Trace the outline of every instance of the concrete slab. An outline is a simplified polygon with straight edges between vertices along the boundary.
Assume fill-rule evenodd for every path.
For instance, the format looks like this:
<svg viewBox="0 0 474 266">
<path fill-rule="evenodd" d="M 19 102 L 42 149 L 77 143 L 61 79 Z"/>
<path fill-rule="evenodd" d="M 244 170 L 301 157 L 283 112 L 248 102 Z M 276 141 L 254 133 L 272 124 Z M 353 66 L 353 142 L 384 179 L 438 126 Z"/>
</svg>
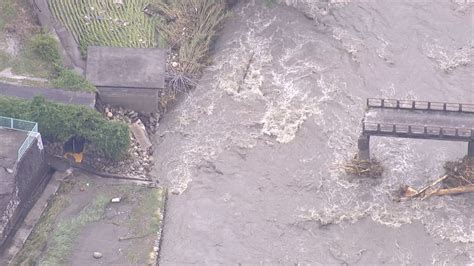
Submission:
<svg viewBox="0 0 474 266">
<path fill-rule="evenodd" d="M 39 262 L 63 265 L 156 265 L 162 228 L 163 213 L 166 197 L 166 190 L 153 185 L 113 179 L 106 179 L 95 176 L 74 171 L 70 177 L 65 180 L 45 211 L 22 248 L 13 259 L 13 265 L 29 262 L 37 263 Z M 100 252 L 102 256 L 99 260 L 93 257 L 94 252 Z M 112 198 L 120 198 L 120 202 L 111 202 Z M 58 244 L 57 239 L 65 240 Z"/>
<path fill-rule="evenodd" d="M 96 86 L 101 87 L 117 87 L 162 89 L 165 85 L 165 73 L 166 53 L 166 49 L 150 48 L 129 48 L 107 47 L 96 47 L 88 47 L 88 52 L 86 72 L 86 76 L 89 81 Z"/>
</svg>

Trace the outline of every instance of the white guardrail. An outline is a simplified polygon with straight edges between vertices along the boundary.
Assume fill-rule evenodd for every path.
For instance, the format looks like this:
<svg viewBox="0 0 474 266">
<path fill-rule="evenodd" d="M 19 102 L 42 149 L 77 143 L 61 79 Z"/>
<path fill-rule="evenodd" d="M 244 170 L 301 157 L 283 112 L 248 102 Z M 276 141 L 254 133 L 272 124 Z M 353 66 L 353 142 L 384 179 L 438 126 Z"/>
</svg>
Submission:
<svg viewBox="0 0 474 266">
<path fill-rule="evenodd" d="M 38 123 L 34 122 L 6 117 L 0 116 L 0 128 L 6 128 L 21 131 L 27 132 L 27 137 L 18 150 L 17 161 L 20 161 L 23 156 L 28 149 L 34 141 L 39 136 L 38 129 Z M 41 139 L 38 140 L 41 141 Z"/>
</svg>

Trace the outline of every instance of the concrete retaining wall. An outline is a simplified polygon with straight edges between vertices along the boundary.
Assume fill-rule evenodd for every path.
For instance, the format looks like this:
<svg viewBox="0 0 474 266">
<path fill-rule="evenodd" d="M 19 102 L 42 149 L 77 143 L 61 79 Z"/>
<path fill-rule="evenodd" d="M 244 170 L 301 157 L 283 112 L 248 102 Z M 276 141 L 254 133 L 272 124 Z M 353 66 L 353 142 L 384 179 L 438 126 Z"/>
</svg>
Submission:
<svg viewBox="0 0 474 266">
<path fill-rule="evenodd" d="M 105 87 L 98 87 L 98 92 L 101 102 L 108 104 L 112 106 L 119 106 L 128 109 L 130 109 L 144 113 L 150 113 L 158 111 L 159 96 L 161 91 L 157 89 L 135 88 L 127 88 Z"/>
<path fill-rule="evenodd" d="M 91 92 L 73 91 L 69 91 L 61 89 L 48 88 L 44 88 L 25 86 L 9 84 L 0 82 L 0 95 L 28 100 L 32 99 L 36 96 L 43 96 L 47 100 L 59 103 L 66 104 L 80 105 L 85 106 L 90 108 L 94 108 L 95 104 L 95 93 Z"/>
<path fill-rule="evenodd" d="M 37 191 L 38 186 L 40 185 L 50 169 L 46 163 L 44 150 L 41 145 L 38 145 L 38 140 L 35 140 L 23 156 L 20 162 L 15 165 L 14 174 L 15 182 L 8 204 L 1 217 L 0 224 L 0 247 L 2 246 L 14 227 L 32 206 L 34 202 L 32 197 Z"/>
</svg>

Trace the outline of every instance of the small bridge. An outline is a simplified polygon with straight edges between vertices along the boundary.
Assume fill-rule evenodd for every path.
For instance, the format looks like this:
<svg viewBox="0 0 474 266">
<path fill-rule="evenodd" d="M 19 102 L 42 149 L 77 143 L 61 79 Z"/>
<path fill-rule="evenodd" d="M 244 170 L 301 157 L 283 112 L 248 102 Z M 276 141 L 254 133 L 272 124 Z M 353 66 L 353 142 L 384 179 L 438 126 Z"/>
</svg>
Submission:
<svg viewBox="0 0 474 266">
<path fill-rule="evenodd" d="M 367 101 L 367 109 L 362 122 L 362 133 L 358 141 L 359 154 L 359 158 L 365 160 L 370 159 L 370 136 L 378 136 L 408 138 L 456 141 L 468 142 L 468 156 L 474 156 L 474 104 L 448 103 L 389 99 L 369 98 Z"/>
</svg>

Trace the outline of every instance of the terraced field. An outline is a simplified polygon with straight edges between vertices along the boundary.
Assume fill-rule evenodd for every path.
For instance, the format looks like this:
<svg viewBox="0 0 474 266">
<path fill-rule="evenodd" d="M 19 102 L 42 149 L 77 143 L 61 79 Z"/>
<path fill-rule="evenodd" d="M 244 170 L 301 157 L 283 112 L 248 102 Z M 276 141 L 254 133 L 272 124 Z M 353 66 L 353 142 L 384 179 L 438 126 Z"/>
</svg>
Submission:
<svg viewBox="0 0 474 266">
<path fill-rule="evenodd" d="M 155 47 L 157 44 L 155 32 L 155 23 L 153 18 L 144 13 L 144 10 L 150 1 L 148 0 L 49 0 L 48 2 L 51 10 L 54 15 L 73 35 L 80 47 L 84 56 L 89 45 L 97 45 L 119 47 L 131 47 L 144 48 Z"/>
</svg>

